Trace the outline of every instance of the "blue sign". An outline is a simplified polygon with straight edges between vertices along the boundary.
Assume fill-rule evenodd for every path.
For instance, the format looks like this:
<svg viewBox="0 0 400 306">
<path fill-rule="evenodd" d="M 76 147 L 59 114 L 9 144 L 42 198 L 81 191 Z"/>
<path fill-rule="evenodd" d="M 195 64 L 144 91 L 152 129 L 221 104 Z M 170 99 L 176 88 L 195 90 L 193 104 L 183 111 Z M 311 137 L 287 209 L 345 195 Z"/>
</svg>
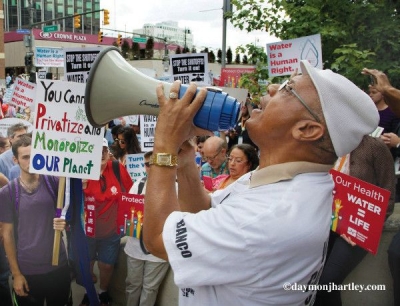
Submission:
<svg viewBox="0 0 400 306">
<path fill-rule="evenodd" d="M 30 34 L 30 30 L 28 29 L 18 29 L 15 31 L 19 34 Z"/>
</svg>

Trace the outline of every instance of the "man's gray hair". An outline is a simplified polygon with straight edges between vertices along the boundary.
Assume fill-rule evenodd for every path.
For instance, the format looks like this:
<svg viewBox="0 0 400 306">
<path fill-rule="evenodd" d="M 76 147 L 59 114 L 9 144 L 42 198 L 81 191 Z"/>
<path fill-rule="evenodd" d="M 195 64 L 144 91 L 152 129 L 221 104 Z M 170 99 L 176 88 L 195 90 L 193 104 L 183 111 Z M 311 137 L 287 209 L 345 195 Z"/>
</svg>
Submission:
<svg viewBox="0 0 400 306">
<path fill-rule="evenodd" d="M 25 129 L 23 130 L 27 131 L 27 126 L 26 126 L 22 123 L 18 123 L 11 126 L 7 129 L 7 135 L 9 138 L 13 138 L 16 132 Z"/>
</svg>

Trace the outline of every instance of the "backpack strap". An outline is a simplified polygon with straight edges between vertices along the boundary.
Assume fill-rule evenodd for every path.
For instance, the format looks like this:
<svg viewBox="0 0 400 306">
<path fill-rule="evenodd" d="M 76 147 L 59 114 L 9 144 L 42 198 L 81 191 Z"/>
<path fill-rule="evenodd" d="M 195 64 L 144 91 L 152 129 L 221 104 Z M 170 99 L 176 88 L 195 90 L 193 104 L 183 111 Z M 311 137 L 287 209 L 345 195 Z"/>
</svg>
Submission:
<svg viewBox="0 0 400 306">
<path fill-rule="evenodd" d="M 113 159 L 112 164 L 113 171 L 120 185 L 122 191 L 124 192 L 126 191 L 123 185 L 122 183 L 121 185 L 120 172 L 120 162 L 118 160 L 114 160 Z"/>
<path fill-rule="evenodd" d="M 15 209 L 13 211 L 13 216 L 14 220 L 13 224 L 14 234 L 15 243 L 17 243 L 18 237 L 18 221 L 19 201 L 19 187 L 17 182 L 18 178 L 16 178 L 8 182 L 9 193 L 12 204 Z"/>
<path fill-rule="evenodd" d="M 140 181 L 138 185 L 138 194 L 142 194 L 145 183 L 147 179 L 147 177 L 143 177 Z"/>
</svg>

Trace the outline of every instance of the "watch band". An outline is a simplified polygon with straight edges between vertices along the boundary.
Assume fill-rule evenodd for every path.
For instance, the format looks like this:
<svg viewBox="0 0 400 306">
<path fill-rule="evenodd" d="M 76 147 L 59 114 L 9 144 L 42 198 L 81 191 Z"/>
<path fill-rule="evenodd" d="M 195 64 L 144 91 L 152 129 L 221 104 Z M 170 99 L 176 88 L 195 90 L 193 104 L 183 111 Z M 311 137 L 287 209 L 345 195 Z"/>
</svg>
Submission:
<svg viewBox="0 0 400 306">
<path fill-rule="evenodd" d="M 154 153 L 150 156 L 149 163 L 151 165 L 162 166 L 169 167 L 173 167 L 178 165 L 178 159 L 177 155 L 175 155 L 168 153 Z"/>
</svg>

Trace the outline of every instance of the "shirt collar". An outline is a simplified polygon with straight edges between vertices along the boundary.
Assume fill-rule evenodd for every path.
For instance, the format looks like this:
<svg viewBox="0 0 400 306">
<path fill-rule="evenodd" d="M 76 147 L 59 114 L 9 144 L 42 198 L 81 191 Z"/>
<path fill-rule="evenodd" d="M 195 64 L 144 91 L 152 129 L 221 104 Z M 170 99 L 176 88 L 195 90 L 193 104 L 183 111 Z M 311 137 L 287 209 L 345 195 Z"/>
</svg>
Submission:
<svg viewBox="0 0 400 306">
<path fill-rule="evenodd" d="M 297 175 L 301 173 L 322 172 L 328 172 L 332 169 L 332 165 L 320 164 L 308 162 L 290 162 L 286 163 L 278 164 L 255 170 L 252 174 L 250 180 L 250 188 L 258 187 L 262 185 L 270 184 L 285 180 L 289 180 L 293 178 Z"/>
</svg>

